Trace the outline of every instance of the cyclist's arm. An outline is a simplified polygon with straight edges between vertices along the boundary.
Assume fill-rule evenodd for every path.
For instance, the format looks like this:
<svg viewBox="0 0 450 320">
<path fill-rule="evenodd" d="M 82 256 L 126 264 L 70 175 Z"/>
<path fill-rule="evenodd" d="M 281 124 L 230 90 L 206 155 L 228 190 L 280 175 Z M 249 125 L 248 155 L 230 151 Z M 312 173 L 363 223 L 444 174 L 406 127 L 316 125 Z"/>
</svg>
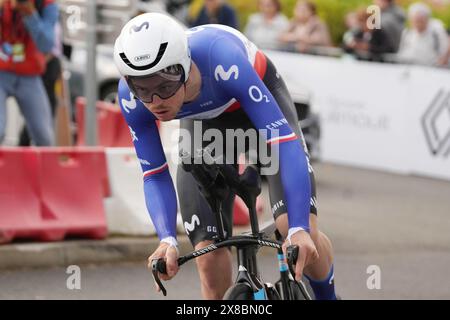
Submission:
<svg viewBox="0 0 450 320">
<path fill-rule="evenodd" d="M 130 93 L 123 78 L 119 83 L 119 103 L 123 114 L 128 124 L 135 148 L 138 157 L 143 171 L 144 189 L 146 205 L 153 223 L 160 239 L 172 244 L 176 244 L 176 223 L 177 205 L 176 194 L 170 174 L 162 146 L 157 126 L 154 118 L 150 112 L 139 102 L 130 97 Z"/>
<path fill-rule="evenodd" d="M 214 59 L 217 63 L 212 62 L 213 73 L 218 64 L 222 65 L 223 70 L 230 70 L 234 66 L 234 70 L 238 69 L 238 73 L 233 74 L 226 81 L 221 77 L 217 77 L 220 86 L 238 100 L 256 128 L 266 130 L 268 135 L 266 142 L 279 147 L 281 177 L 288 210 L 289 229 L 294 230 L 302 229 L 309 232 L 309 218 L 311 190 L 307 159 L 298 137 L 295 134 L 287 123 L 278 128 L 279 132 L 277 137 L 275 131 L 267 130 L 267 125 L 285 119 L 277 103 L 248 60 L 244 53 L 234 44 L 225 40 L 216 42 L 212 49 L 212 56 L 221 57 Z"/>
</svg>

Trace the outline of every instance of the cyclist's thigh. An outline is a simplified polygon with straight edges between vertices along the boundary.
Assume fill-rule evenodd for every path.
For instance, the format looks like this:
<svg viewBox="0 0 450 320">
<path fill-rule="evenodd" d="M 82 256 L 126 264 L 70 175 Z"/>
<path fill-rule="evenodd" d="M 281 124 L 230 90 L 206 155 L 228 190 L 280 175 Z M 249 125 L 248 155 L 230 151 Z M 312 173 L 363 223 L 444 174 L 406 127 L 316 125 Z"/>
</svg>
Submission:
<svg viewBox="0 0 450 320">
<path fill-rule="evenodd" d="M 180 205 L 180 209 L 186 232 L 194 248 L 200 242 L 206 240 L 212 240 L 217 234 L 217 225 L 215 216 L 210 208 L 208 203 L 199 189 L 197 183 L 191 173 L 184 171 L 180 165 L 177 172 L 177 189 Z M 180 141 L 180 148 L 190 149 L 191 153 L 194 152 L 194 139 L 201 139 L 201 137 L 194 137 L 194 121 L 189 119 L 184 119 L 180 121 L 180 129 L 184 129 L 184 133 L 182 139 L 187 139 L 191 141 Z M 232 236 L 232 208 L 234 200 L 234 194 L 230 194 L 229 198 L 223 203 L 223 218 L 224 228 L 227 236 Z M 198 142 L 200 147 L 202 142 Z"/>
<path fill-rule="evenodd" d="M 307 158 L 311 187 L 310 212 L 317 215 L 315 179 L 313 169 L 309 162 L 309 157 L 306 145 L 300 126 L 295 106 L 283 80 L 279 75 L 277 77 L 277 72 L 272 62 L 268 59 L 267 71 L 263 80 L 273 95 L 290 126 L 299 138 L 305 151 Z M 286 203 L 284 196 L 283 187 L 281 179 L 280 170 L 275 175 L 267 175 L 269 186 L 269 192 L 272 212 L 276 219 L 281 214 L 287 212 Z"/>
</svg>

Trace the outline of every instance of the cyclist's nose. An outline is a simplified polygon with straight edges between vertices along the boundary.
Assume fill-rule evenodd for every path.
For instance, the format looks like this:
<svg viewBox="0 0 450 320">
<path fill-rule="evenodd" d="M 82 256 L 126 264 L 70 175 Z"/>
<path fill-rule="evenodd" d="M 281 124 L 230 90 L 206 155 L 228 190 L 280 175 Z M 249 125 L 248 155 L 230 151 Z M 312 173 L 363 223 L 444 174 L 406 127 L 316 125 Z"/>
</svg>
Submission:
<svg viewBox="0 0 450 320">
<path fill-rule="evenodd" d="M 152 99 L 152 103 L 151 104 L 156 107 L 162 104 L 163 100 L 164 99 L 162 99 L 158 96 L 157 95 L 153 95 Z"/>
</svg>

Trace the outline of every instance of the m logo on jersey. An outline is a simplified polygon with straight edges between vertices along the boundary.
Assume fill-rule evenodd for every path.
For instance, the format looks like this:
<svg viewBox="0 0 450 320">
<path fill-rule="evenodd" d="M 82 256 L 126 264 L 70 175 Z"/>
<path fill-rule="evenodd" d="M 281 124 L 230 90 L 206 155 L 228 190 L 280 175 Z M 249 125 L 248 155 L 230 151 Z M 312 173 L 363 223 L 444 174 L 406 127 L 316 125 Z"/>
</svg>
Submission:
<svg viewBox="0 0 450 320">
<path fill-rule="evenodd" d="M 227 71 L 225 71 L 223 66 L 222 65 L 218 65 L 216 68 L 214 73 L 216 81 L 219 81 L 219 78 L 225 81 L 227 81 L 232 77 L 230 76 L 234 75 L 234 79 L 237 80 L 239 76 L 239 69 L 237 65 L 234 65 L 230 67 Z"/>
<path fill-rule="evenodd" d="M 130 91 L 130 99 L 131 100 L 121 99 L 121 104 L 125 112 L 130 113 L 130 109 L 133 110 L 136 108 L 137 104 L 135 98 L 134 100 L 134 96 Z"/>
<path fill-rule="evenodd" d="M 198 216 L 197 215 L 193 215 L 190 223 L 186 222 L 184 222 L 184 225 L 187 235 L 195 229 L 195 227 L 200 225 L 200 221 Z"/>
</svg>

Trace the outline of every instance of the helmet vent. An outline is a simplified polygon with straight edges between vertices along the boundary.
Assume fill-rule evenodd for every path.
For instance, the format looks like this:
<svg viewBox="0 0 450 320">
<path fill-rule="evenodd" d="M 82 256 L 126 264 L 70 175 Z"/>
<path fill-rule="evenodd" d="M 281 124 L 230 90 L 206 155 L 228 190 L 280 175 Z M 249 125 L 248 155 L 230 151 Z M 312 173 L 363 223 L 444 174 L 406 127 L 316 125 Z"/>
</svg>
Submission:
<svg viewBox="0 0 450 320">
<path fill-rule="evenodd" d="M 167 48 L 168 44 L 167 42 L 161 44 L 157 55 L 154 61 L 149 64 L 143 66 L 139 66 L 133 65 L 129 59 L 127 57 L 124 52 L 123 52 L 119 54 L 121 58 L 124 62 L 126 64 L 131 68 L 135 70 L 142 71 L 144 71 L 153 67 L 157 65 L 160 61 L 165 53 L 165 52 Z"/>
</svg>

